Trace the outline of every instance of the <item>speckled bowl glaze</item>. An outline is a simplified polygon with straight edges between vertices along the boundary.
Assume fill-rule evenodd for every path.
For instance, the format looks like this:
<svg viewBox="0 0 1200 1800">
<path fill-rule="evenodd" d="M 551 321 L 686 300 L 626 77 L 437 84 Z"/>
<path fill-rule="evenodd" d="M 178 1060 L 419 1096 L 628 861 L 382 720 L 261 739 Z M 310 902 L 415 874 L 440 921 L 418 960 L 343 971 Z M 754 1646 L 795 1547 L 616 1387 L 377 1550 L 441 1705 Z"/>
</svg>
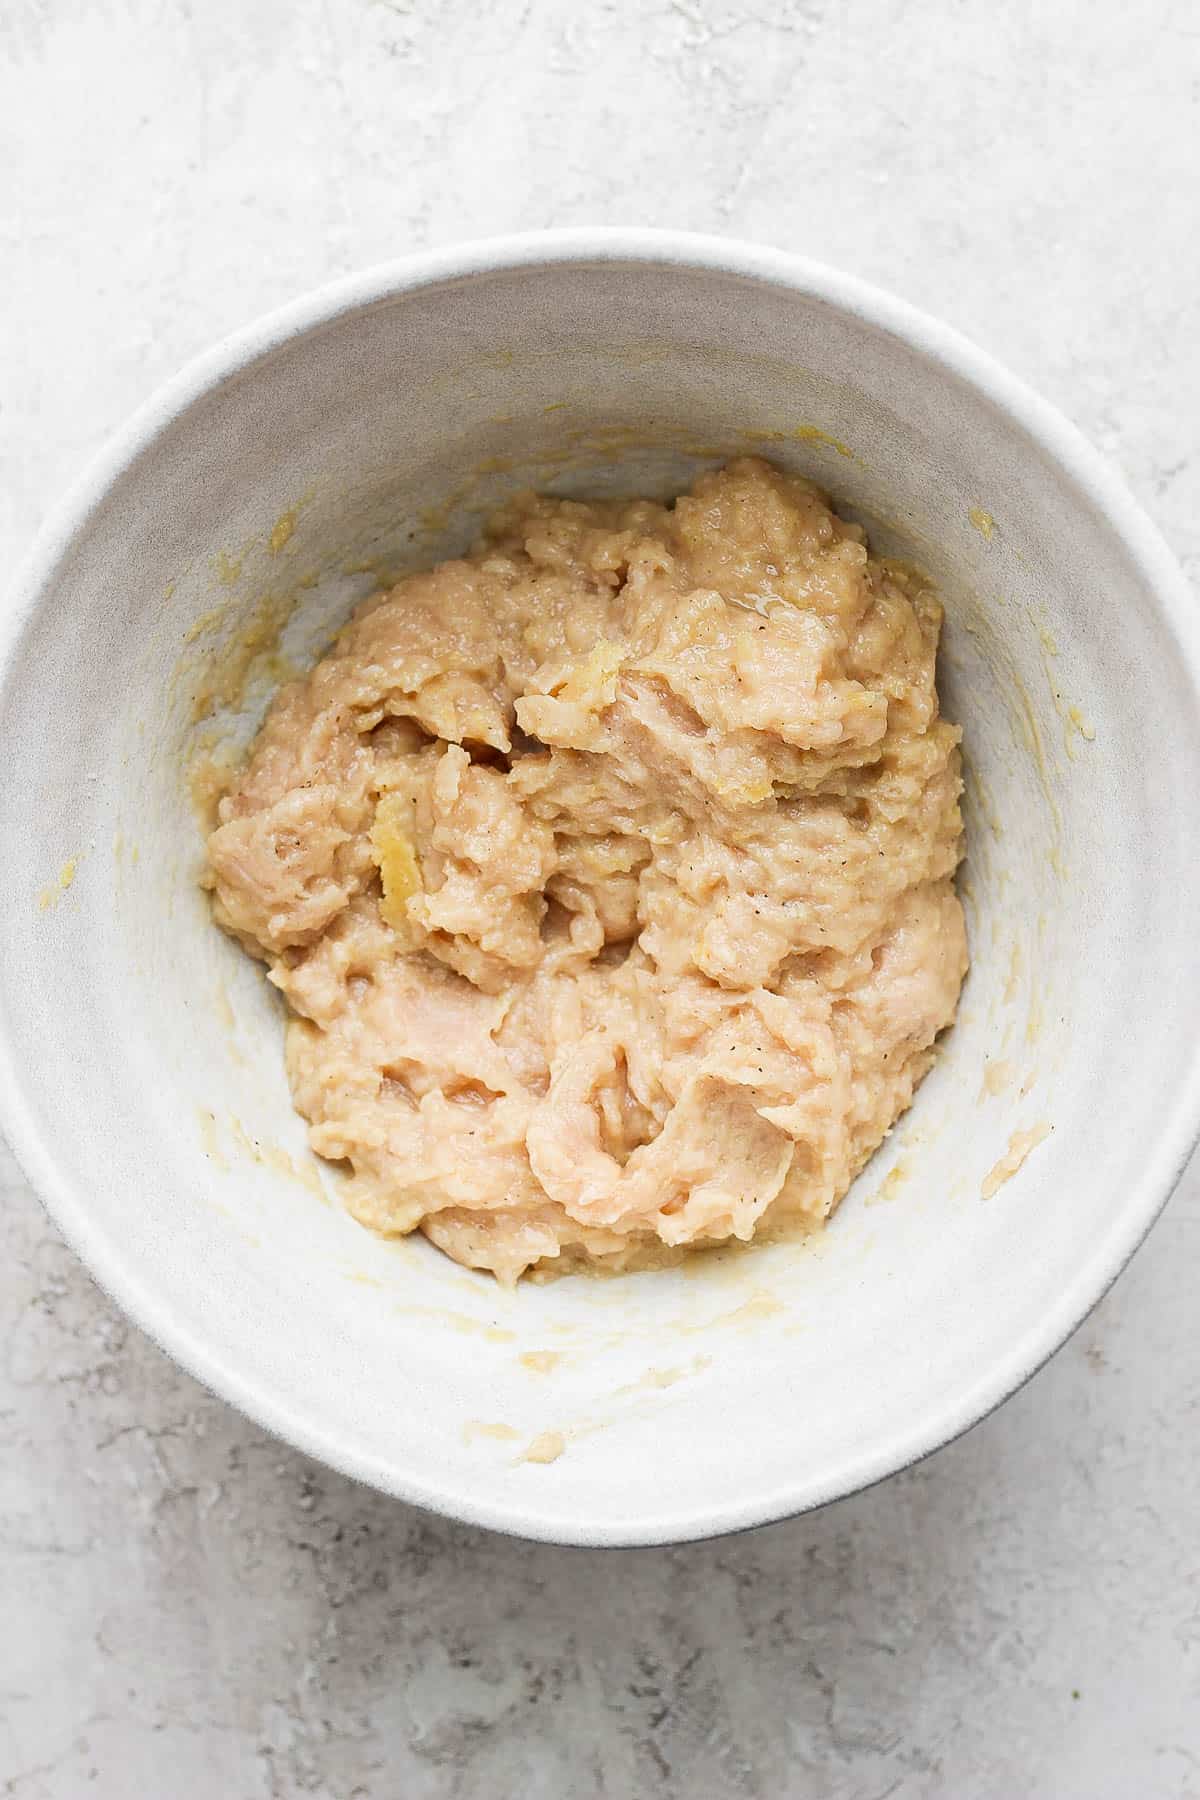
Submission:
<svg viewBox="0 0 1200 1800">
<path fill-rule="evenodd" d="M 0 977 L 0 1104 L 5 1132 L 65 1234 L 132 1317 L 199 1378 L 302 1450 L 408 1501 L 525 1536 L 588 1544 L 661 1543 L 750 1526 L 829 1501 L 908 1464 L 981 1418 L 1053 1352 L 1113 1280 L 1170 1192 L 1200 1125 L 1200 873 L 1190 830 L 1200 758 L 1200 647 L 1195 610 L 1169 555 L 1120 482 L 1060 416 L 948 329 L 832 270 L 771 251 L 669 233 L 591 232 L 512 239 L 410 258 L 332 286 L 240 333 L 182 373 L 122 433 L 44 531 L 3 621 L 0 709 L 5 950 Z M 279 1011 L 260 973 L 208 920 L 188 772 L 253 729 L 282 656 L 305 659 L 383 575 L 467 544 L 487 508 L 516 487 L 672 493 L 701 465 L 753 448 L 814 476 L 889 549 L 925 564 L 947 599 L 943 702 L 967 732 L 969 855 L 964 876 L 974 958 L 959 1021 L 918 1099 L 819 1241 L 707 1257 L 686 1270 L 501 1290 L 416 1241 L 376 1241 L 341 1210 L 335 1173 L 311 1160 L 284 1081 Z M 990 1200 L 980 1190 L 1013 1137 L 1046 1125 L 1051 1132 Z M 564 1452 L 548 1464 L 523 1454 L 541 1433 L 560 1433 Z"/>
</svg>

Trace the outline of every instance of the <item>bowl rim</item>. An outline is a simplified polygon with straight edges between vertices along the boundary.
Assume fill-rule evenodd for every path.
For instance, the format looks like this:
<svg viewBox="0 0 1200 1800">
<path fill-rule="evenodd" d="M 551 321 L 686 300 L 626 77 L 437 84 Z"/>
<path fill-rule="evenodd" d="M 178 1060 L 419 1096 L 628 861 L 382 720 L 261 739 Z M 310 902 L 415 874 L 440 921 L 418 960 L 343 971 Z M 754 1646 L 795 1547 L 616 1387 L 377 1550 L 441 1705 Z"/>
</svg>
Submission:
<svg viewBox="0 0 1200 1800">
<path fill-rule="evenodd" d="M 679 268 L 749 279 L 830 305 L 899 339 L 972 387 L 1021 427 L 1106 518 L 1163 611 L 1200 706 L 1200 611 L 1170 550 L 1120 476 L 1064 415 L 957 330 L 867 282 L 803 255 L 726 237 L 655 228 L 585 227 L 488 237 L 408 254 L 328 282 L 226 336 L 157 389 L 98 453 L 50 513 L 19 568 L 0 622 L 0 702 L 21 640 L 60 565 L 122 474 L 187 409 L 274 348 L 372 303 L 454 280 L 570 263 Z M 123 1263 L 123 1246 L 94 1223 L 82 1192 L 38 1128 L 3 1016 L 0 1012 L 0 1126 L 26 1178 L 75 1252 L 105 1291 L 163 1351 L 209 1389 L 277 1437 L 352 1478 L 426 1510 L 527 1539 L 590 1547 L 654 1546 L 709 1538 L 795 1516 L 862 1490 L 920 1461 L 978 1423 L 1025 1383 L 1068 1339 L 1116 1280 L 1168 1200 L 1200 1139 L 1200 1036 L 1183 1059 L 1140 1179 L 1129 1189 L 1109 1231 L 1045 1315 L 977 1378 L 943 1404 L 914 1414 L 888 1441 L 858 1450 L 824 1473 L 714 1507 L 697 1505 L 624 1520 L 558 1519 L 532 1500 L 497 1503 L 451 1480 L 415 1480 L 380 1456 L 363 1454 L 305 1418 L 224 1357 L 221 1348 L 173 1320 L 157 1293 Z"/>
</svg>

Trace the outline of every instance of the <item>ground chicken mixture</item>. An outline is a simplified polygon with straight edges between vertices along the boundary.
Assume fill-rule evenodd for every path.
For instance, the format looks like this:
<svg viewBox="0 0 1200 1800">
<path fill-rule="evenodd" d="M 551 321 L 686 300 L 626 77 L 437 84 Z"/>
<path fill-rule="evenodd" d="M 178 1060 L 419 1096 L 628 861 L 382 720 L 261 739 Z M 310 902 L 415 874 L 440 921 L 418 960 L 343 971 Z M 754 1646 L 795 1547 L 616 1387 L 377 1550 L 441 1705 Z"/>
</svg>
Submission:
<svg viewBox="0 0 1200 1800">
<path fill-rule="evenodd" d="M 522 497 L 495 521 L 474 554 L 409 577 L 362 605 L 309 677 L 280 690 L 206 846 L 216 919 L 266 965 L 288 1003 L 287 1072 L 315 1152 L 349 1164 L 348 1202 L 357 1219 L 383 1233 L 422 1232 L 455 1260 L 512 1281 L 525 1270 L 661 1262 L 663 1251 L 821 1224 L 909 1101 L 954 1013 L 967 961 L 962 911 L 951 882 L 961 853 L 959 729 L 939 719 L 935 666 L 942 608 L 912 568 L 869 556 L 862 529 L 838 518 L 814 485 L 748 458 L 702 478 L 672 505 Z"/>
</svg>

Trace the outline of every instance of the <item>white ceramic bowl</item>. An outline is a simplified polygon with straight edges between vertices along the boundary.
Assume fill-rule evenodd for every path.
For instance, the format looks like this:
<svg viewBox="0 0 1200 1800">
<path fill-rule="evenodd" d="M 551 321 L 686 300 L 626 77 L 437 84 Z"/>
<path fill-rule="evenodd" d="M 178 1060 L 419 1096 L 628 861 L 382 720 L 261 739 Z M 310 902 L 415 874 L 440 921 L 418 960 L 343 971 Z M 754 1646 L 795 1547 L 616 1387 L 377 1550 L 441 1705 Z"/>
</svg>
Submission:
<svg viewBox="0 0 1200 1800">
<path fill-rule="evenodd" d="M 0 1087 L 5 1132 L 59 1224 L 101 1282 L 163 1347 L 214 1389 L 305 1451 L 409 1501 L 528 1536 L 584 1543 L 658 1543 L 748 1526 L 822 1503 L 895 1471 L 967 1427 L 1021 1383 L 1077 1325 L 1129 1257 L 1177 1179 L 1200 1123 L 1200 881 L 1191 829 L 1200 759 L 1200 647 L 1191 599 L 1159 539 L 1117 479 L 1061 417 L 949 330 L 844 276 L 782 254 L 670 233 L 588 232 L 515 239 L 407 259 L 323 290 L 229 340 L 166 387 L 119 437 L 44 532 L 3 623 L 0 713 L 5 951 L 0 980 Z M 378 1242 L 339 1209 L 336 1177 L 309 1160 L 283 1076 L 279 1014 L 259 972 L 209 922 L 185 771 L 205 730 L 193 717 L 198 688 L 247 706 L 214 722 L 246 734 L 266 692 L 265 624 L 299 598 L 284 639 L 308 656 L 383 570 L 461 547 L 488 506 L 518 485 L 673 492 L 704 462 L 751 447 L 816 476 L 891 550 L 911 553 L 938 579 L 947 602 L 944 704 L 966 727 L 970 850 L 965 879 L 974 959 L 960 1019 L 911 1113 L 858 1182 L 820 1245 L 764 1248 L 677 1272 L 501 1290 L 423 1244 Z M 1013 1134 L 1046 1123 L 1053 1131 L 992 1200 L 979 1189 Z M 550 1465 L 521 1460 L 529 1440 L 556 1429 L 567 1449 Z"/>
</svg>

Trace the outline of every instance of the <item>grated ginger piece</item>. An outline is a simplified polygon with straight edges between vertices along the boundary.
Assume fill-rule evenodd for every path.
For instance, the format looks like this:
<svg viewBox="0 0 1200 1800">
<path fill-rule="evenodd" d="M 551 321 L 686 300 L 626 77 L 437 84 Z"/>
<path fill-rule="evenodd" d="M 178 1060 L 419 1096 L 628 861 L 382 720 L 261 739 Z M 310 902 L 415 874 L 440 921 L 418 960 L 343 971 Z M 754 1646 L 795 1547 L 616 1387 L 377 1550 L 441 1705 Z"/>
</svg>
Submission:
<svg viewBox="0 0 1200 1800">
<path fill-rule="evenodd" d="M 383 899 L 380 910 L 384 921 L 396 931 L 406 933 L 409 927 L 407 902 L 411 896 L 422 891 L 420 866 L 412 844 L 402 827 L 408 810 L 408 802 L 401 794 L 385 793 L 378 802 L 370 835 L 374 859 L 380 871 L 383 888 Z"/>
<path fill-rule="evenodd" d="M 601 638 L 586 656 L 572 666 L 554 689 L 554 697 L 560 700 L 602 708 L 611 704 L 616 695 L 616 678 L 621 668 L 623 653 L 621 645 Z"/>
</svg>

